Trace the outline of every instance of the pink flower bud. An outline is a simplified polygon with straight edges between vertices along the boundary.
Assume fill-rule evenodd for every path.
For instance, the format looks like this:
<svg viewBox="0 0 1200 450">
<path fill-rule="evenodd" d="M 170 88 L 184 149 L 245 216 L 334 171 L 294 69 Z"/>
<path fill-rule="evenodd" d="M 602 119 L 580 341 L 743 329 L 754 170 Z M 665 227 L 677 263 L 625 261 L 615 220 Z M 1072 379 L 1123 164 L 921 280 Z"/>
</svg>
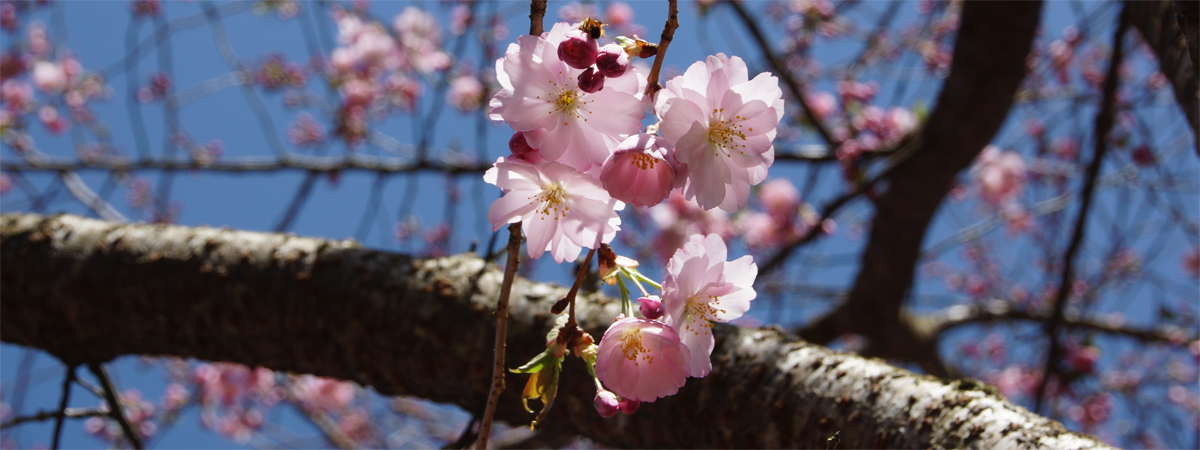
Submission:
<svg viewBox="0 0 1200 450">
<path fill-rule="evenodd" d="M 622 398 L 619 402 L 619 408 L 621 412 L 627 415 L 631 415 L 637 411 L 640 405 L 641 401 L 626 399 Z"/>
<path fill-rule="evenodd" d="M 545 160 L 540 154 L 538 150 L 531 147 L 524 136 L 523 132 L 518 131 L 510 138 L 509 145 L 510 151 L 515 159 L 519 159 L 534 164 Z"/>
<path fill-rule="evenodd" d="M 596 72 L 594 67 L 588 67 L 585 71 L 580 74 L 578 78 L 578 86 L 584 93 L 594 93 L 600 91 L 604 85 L 604 75 L 597 73 Z"/>
<path fill-rule="evenodd" d="M 629 56 L 625 52 L 618 44 L 611 43 L 601 48 L 595 62 L 596 67 L 601 74 L 607 77 L 618 77 L 624 74 L 627 70 L 630 64 Z"/>
<path fill-rule="evenodd" d="M 559 45 L 557 52 L 558 56 L 563 62 L 572 67 L 578 69 L 584 69 L 595 63 L 599 50 L 597 41 L 589 37 L 586 33 L 581 30 L 573 30 L 565 34 L 565 38 Z"/>
<path fill-rule="evenodd" d="M 665 313 L 660 298 L 657 296 L 650 296 L 648 297 L 643 297 L 638 299 L 640 311 L 644 317 L 651 320 L 655 320 L 659 318 Z"/>
<path fill-rule="evenodd" d="M 609 391 L 604 390 L 598 392 L 594 399 L 594 404 L 597 411 L 602 417 L 607 418 L 614 416 L 618 411 L 620 407 L 616 395 Z"/>
<path fill-rule="evenodd" d="M 604 187 L 613 198 L 639 206 L 653 206 L 665 199 L 674 185 L 676 172 L 673 150 L 661 137 L 644 133 L 630 136 L 618 146 L 614 152 L 603 165 L 600 178 Z"/>
</svg>

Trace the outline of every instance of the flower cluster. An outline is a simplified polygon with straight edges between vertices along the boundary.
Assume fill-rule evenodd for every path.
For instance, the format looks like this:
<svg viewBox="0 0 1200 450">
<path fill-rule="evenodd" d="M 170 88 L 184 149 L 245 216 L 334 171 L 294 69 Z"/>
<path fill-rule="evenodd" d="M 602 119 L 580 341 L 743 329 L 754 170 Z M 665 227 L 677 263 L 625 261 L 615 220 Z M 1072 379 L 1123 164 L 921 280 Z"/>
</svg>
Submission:
<svg viewBox="0 0 1200 450">
<path fill-rule="evenodd" d="M 691 65 L 684 74 L 667 81 L 663 90 L 647 89 L 647 78 L 630 60 L 657 55 L 655 44 L 622 36 L 602 46 L 603 24 L 586 17 L 576 24 L 559 23 L 540 36 L 520 36 L 496 63 L 496 78 L 501 88 L 489 102 L 491 119 L 507 123 L 515 132 L 509 142 L 510 154 L 498 159 L 483 179 L 505 193 L 489 207 L 488 218 L 495 231 L 509 223 L 522 223 L 531 259 L 549 251 L 558 263 L 575 260 L 583 248 L 599 249 L 601 278 L 621 288 L 623 309 L 597 344 L 574 324 L 573 309 L 548 336 L 547 350 L 513 372 L 531 374 L 521 398 L 540 400 L 544 406 L 534 424 L 543 419 L 554 399 L 563 358 L 572 351 L 586 361 L 598 384 L 594 404 L 601 417 L 633 413 L 641 403 L 676 394 L 689 377 L 704 377 L 712 370 L 713 322 L 728 322 L 745 314 L 756 294 L 752 286 L 758 270 L 750 255 L 728 262 L 725 240 L 731 229 L 727 215 L 746 206 L 752 187 L 763 182 L 774 159 L 773 142 L 785 108 L 777 78 L 766 73 L 751 78 L 743 59 L 718 54 Z M 607 245 L 621 228 L 619 212 L 626 205 L 655 208 L 657 216 L 715 217 L 723 226 L 682 228 L 661 253 L 670 254 L 665 281 L 661 285 L 638 273 L 636 262 L 616 255 Z M 643 295 L 638 301 L 642 317 L 636 317 L 625 279 L 635 284 Z M 652 107 L 658 124 L 643 128 L 646 107 Z M 574 291 L 550 309 L 557 315 L 573 300 Z M 661 297 L 648 294 L 643 282 L 661 290 Z M 793 206 L 772 204 L 772 208 L 791 211 Z"/>
<path fill-rule="evenodd" d="M 646 78 L 629 60 L 643 55 L 646 42 L 620 37 L 617 43 L 599 44 L 603 32 L 598 22 L 589 19 L 575 25 L 560 22 L 541 36 L 520 36 L 495 66 L 500 89 L 490 102 L 490 118 L 507 123 L 515 132 L 510 144 L 511 156 L 499 159 L 484 179 L 506 191 L 491 208 L 488 215 L 495 231 L 507 223 L 523 222 L 530 244 L 527 251 L 532 258 L 550 250 L 558 262 L 576 258 L 583 247 L 594 248 L 610 241 L 621 224 L 617 213 L 626 203 L 649 207 L 660 203 L 679 187 L 686 201 L 694 201 L 703 210 L 721 209 L 731 212 L 745 206 L 752 186 L 761 183 L 774 159 L 773 139 L 783 112 L 782 92 L 775 77 L 765 73 L 751 79 L 742 59 L 719 54 L 692 65 L 685 74 L 670 80 L 654 100 L 646 97 Z M 643 131 L 642 122 L 648 104 L 652 104 L 660 124 Z"/>
</svg>

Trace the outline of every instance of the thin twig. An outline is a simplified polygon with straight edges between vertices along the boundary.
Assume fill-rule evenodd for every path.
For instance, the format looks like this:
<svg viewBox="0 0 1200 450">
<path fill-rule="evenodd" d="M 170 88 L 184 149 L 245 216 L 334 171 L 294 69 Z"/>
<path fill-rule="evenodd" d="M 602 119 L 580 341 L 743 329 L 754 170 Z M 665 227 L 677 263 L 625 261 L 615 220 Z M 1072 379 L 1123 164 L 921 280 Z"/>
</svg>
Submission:
<svg viewBox="0 0 1200 450">
<path fill-rule="evenodd" d="M 500 394 L 505 388 L 505 369 L 504 369 L 508 307 L 512 286 L 519 264 L 520 249 L 522 240 L 522 224 L 520 222 L 509 225 L 508 261 L 506 266 L 496 312 L 497 327 L 495 340 L 493 369 L 491 386 L 484 414 L 479 431 L 479 439 L 476 448 L 480 450 L 486 449 L 491 426 Z"/>
<path fill-rule="evenodd" d="M 1063 258 L 1062 272 L 1058 290 L 1053 303 L 1053 313 L 1046 327 L 1047 333 L 1050 343 L 1041 381 L 1036 392 L 1034 412 L 1041 412 L 1049 380 L 1057 374 L 1056 363 L 1061 356 L 1062 351 L 1058 337 L 1058 331 L 1063 322 L 1066 305 L 1074 281 L 1073 268 L 1075 259 L 1083 243 L 1087 220 L 1097 180 L 1104 157 L 1108 149 L 1108 135 L 1113 127 L 1116 104 L 1116 93 L 1119 82 L 1119 69 L 1123 56 L 1124 35 L 1130 24 L 1130 16 L 1127 5 L 1124 5 L 1118 19 L 1118 24 L 1113 36 L 1112 53 L 1107 74 L 1103 82 L 1101 104 L 1095 118 L 1094 155 L 1087 169 L 1085 176 L 1083 189 L 1080 194 L 1081 203 L 1071 239 Z"/>
<path fill-rule="evenodd" d="M 530 23 L 530 35 L 539 36 L 543 33 L 543 21 L 547 6 L 547 0 L 531 0 Z"/>
<path fill-rule="evenodd" d="M 729 0 L 724 3 L 729 4 L 734 10 L 761 49 L 764 57 L 772 67 L 776 75 L 780 77 L 788 87 L 797 101 L 801 106 L 806 119 L 810 122 L 812 126 L 827 144 L 833 148 L 839 147 L 841 143 L 824 125 L 820 118 L 816 116 L 807 100 L 805 87 L 796 77 L 791 74 L 785 63 L 774 54 L 769 43 L 758 26 L 758 22 L 752 18 L 739 1 Z"/>
<path fill-rule="evenodd" d="M 669 0 L 669 13 L 657 46 L 657 52 L 650 72 L 647 79 L 647 86 L 645 92 L 652 102 L 654 96 L 661 87 L 658 82 L 662 65 L 665 58 L 666 51 L 673 38 L 674 33 L 679 25 L 677 0 Z"/>
<path fill-rule="evenodd" d="M 60 449 L 60 439 L 70 395 L 72 384 L 76 377 L 76 365 L 71 365 L 67 367 L 62 386 L 62 393 L 58 409 L 55 415 L 56 419 L 53 435 L 51 448 L 55 450 Z"/>
<path fill-rule="evenodd" d="M 852 200 L 872 189 L 878 182 L 887 177 L 898 167 L 910 158 L 924 144 L 921 135 L 922 129 L 917 129 L 901 140 L 894 151 L 888 151 L 893 154 L 889 160 L 888 166 L 883 169 L 875 176 L 857 185 L 855 189 L 825 204 L 816 223 L 799 239 L 790 243 L 770 258 L 761 266 L 759 273 L 765 274 L 778 268 L 798 248 L 814 240 L 823 230 L 823 222 L 829 219 Z"/>
<path fill-rule="evenodd" d="M 580 268 L 575 280 L 567 295 L 569 304 L 568 315 L 568 319 L 562 330 L 572 334 L 577 325 L 575 314 L 575 300 L 583 280 L 587 273 L 592 259 L 596 249 L 589 249 L 583 264 Z"/>
<path fill-rule="evenodd" d="M 110 407 L 109 414 L 120 426 L 124 435 L 129 441 L 132 447 L 137 450 L 142 450 L 144 447 L 138 435 L 123 414 L 123 409 L 118 400 L 115 388 L 113 384 L 102 366 L 96 363 L 89 363 L 88 368 L 98 380 L 103 389 L 105 398 Z"/>
<path fill-rule="evenodd" d="M 40 422 L 58 418 L 60 416 L 73 419 L 101 416 L 108 416 L 110 412 L 106 409 L 94 408 L 66 408 L 65 410 L 59 411 L 41 411 L 32 415 L 14 417 L 0 424 L 0 429 L 6 429 L 26 423 L 33 422 Z"/>
<path fill-rule="evenodd" d="M 128 222 L 128 219 L 102 198 L 89 188 L 76 172 L 72 171 L 69 171 L 60 173 L 60 178 L 63 184 L 74 197 L 94 212 L 101 218 L 108 221 L 119 222 Z"/>
</svg>

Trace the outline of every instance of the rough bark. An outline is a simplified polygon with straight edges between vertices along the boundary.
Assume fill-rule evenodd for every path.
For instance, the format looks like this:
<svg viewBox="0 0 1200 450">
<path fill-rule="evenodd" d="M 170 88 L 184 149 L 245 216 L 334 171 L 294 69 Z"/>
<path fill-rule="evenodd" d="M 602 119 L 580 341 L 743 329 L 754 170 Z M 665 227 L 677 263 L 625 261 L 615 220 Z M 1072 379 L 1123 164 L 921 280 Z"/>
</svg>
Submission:
<svg viewBox="0 0 1200 450">
<path fill-rule="evenodd" d="M 928 373 L 942 375 L 951 373 L 938 356 L 936 341 L 920 334 L 906 318 L 902 307 L 912 285 L 916 265 L 928 226 L 959 173 L 969 165 L 1004 123 L 1027 66 L 1026 61 L 1039 23 L 1041 2 L 965 2 L 951 67 L 936 104 L 920 136 L 920 148 L 886 178 L 887 190 L 877 201 L 870 237 L 861 259 L 860 271 L 846 300 L 831 313 L 817 320 L 801 332 L 802 337 L 823 344 L 843 334 L 854 333 L 868 337 L 871 352 L 884 357 L 917 362 Z"/>
<path fill-rule="evenodd" d="M 1176 100 L 1183 111 L 1193 134 L 1196 151 L 1200 154 L 1200 70 L 1195 63 L 1196 57 L 1195 2 L 1183 2 L 1192 4 L 1178 7 L 1165 0 L 1126 0 L 1125 5 L 1131 15 L 1132 23 L 1138 30 L 1155 54 L 1159 62 L 1159 70 L 1170 80 Z M 1191 25 L 1190 36 L 1186 36 L 1179 24 L 1189 24 L 1189 16 Z M 1192 48 L 1189 52 L 1189 44 Z"/>
<path fill-rule="evenodd" d="M 40 348 L 71 364 L 102 362 L 123 355 L 161 355 L 225 361 L 350 380 L 386 395 L 410 395 L 478 410 L 488 392 L 492 327 L 491 311 L 503 276 L 499 269 L 469 254 L 429 261 L 361 248 L 354 242 L 206 228 L 108 223 L 74 216 L 13 214 L 0 217 L 0 338 L 7 342 Z M 568 359 L 560 392 L 547 426 L 618 447 L 825 447 L 828 436 L 840 431 L 841 448 L 921 447 L 1019 448 L 1103 448 L 1103 444 L 1008 402 L 989 387 L 972 380 L 944 381 L 895 368 L 881 361 L 833 351 L 795 339 L 777 330 L 717 326 L 712 375 L 690 381 L 678 395 L 643 405 L 636 415 L 599 419 L 592 406 L 594 387 L 578 359 Z M 514 367 L 540 351 L 553 318 L 547 311 L 566 289 L 517 278 L 512 293 L 508 367 Z M 618 301 L 594 294 L 583 298 L 576 312 L 581 324 L 597 337 L 619 309 Z M 513 387 L 502 396 L 497 418 L 518 424 L 529 421 Z M 509 386 L 520 386 L 524 380 L 510 373 Z"/>
</svg>

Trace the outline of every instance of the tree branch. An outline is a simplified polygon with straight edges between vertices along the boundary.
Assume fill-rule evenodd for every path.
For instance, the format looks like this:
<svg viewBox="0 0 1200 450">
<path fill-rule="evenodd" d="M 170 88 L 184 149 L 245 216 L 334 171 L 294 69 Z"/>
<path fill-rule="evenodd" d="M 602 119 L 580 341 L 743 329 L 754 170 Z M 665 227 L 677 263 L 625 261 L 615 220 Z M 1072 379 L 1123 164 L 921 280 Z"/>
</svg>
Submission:
<svg viewBox="0 0 1200 450">
<path fill-rule="evenodd" d="M 867 337 L 880 356 L 916 362 L 929 374 L 950 373 L 938 356 L 936 346 L 926 345 L 903 317 L 902 307 L 912 285 L 916 265 L 928 226 L 959 173 L 969 165 L 1004 123 L 1026 69 L 1026 60 L 1036 33 L 1041 7 L 1041 2 L 965 2 L 951 67 L 935 107 L 921 132 L 921 148 L 893 171 L 885 181 L 889 188 L 879 198 L 869 240 L 862 255 L 861 269 L 846 300 L 833 311 L 810 324 L 800 336 L 818 343 L 828 342 L 843 334 L 854 333 Z"/>
<path fill-rule="evenodd" d="M 470 254 L 430 261 L 360 248 L 357 243 L 207 228 L 109 223 L 73 216 L 13 214 L 0 217 L 0 265 L 11 268 L 0 273 L 0 340 L 46 350 L 68 363 L 96 363 L 127 354 L 164 355 L 232 362 L 353 381 L 387 395 L 415 395 L 472 409 L 487 396 L 487 365 L 474 363 L 489 354 L 492 308 L 502 280 L 500 270 Z M 581 364 L 565 364 L 556 409 L 548 421 L 610 447 L 824 447 L 829 436 L 840 431 L 842 448 L 889 447 L 994 447 L 1097 448 L 1105 445 L 1012 404 L 978 382 L 943 382 L 867 359 L 805 343 L 776 330 L 714 326 L 713 372 L 707 378 L 690 380 L 678 395 L 642 405 L 636 415 L 600 420 L 592 407 L 595 386 Z M 508 368 L 541 351 L 554 317 L 545 312 L 567 289 L 517 278 L 512 285 Z M 592 294 L 577 305 L 577 321 L 589 332 L 599 336 L 619 310 L 619 300 Z M 516 393 L 507 390 L 497 406 L 497 418 L 518 424 L 530 420 Z"/>
<path fill-rule="evenodd" d="M 1200 70 L 1193 61 L 1196 57 L 1194 49 L 1190 59 L 1188 45 L 1178 24 L 1176 9 L 1167 0 L 1125 0 L 1124 7 L 1130 15 L 1131 22 L 1154 52 L 1159 62 L 1159 69 L 1171 83 L 1176 100 L 1186 117 L 1189 126 L 1192 130 L 1196 151 L 1200 155 L 1200 93 Z M 1190 10 L 1195 14 L 1195 2 L 1179 2 L 1191 4 Z M 1184 14 L 1181 18 L 1185 17 L 1189 7 L 1182 5 Z M 1194 36 L 1191 45 L 1195 46 Z"/>
</svg>

